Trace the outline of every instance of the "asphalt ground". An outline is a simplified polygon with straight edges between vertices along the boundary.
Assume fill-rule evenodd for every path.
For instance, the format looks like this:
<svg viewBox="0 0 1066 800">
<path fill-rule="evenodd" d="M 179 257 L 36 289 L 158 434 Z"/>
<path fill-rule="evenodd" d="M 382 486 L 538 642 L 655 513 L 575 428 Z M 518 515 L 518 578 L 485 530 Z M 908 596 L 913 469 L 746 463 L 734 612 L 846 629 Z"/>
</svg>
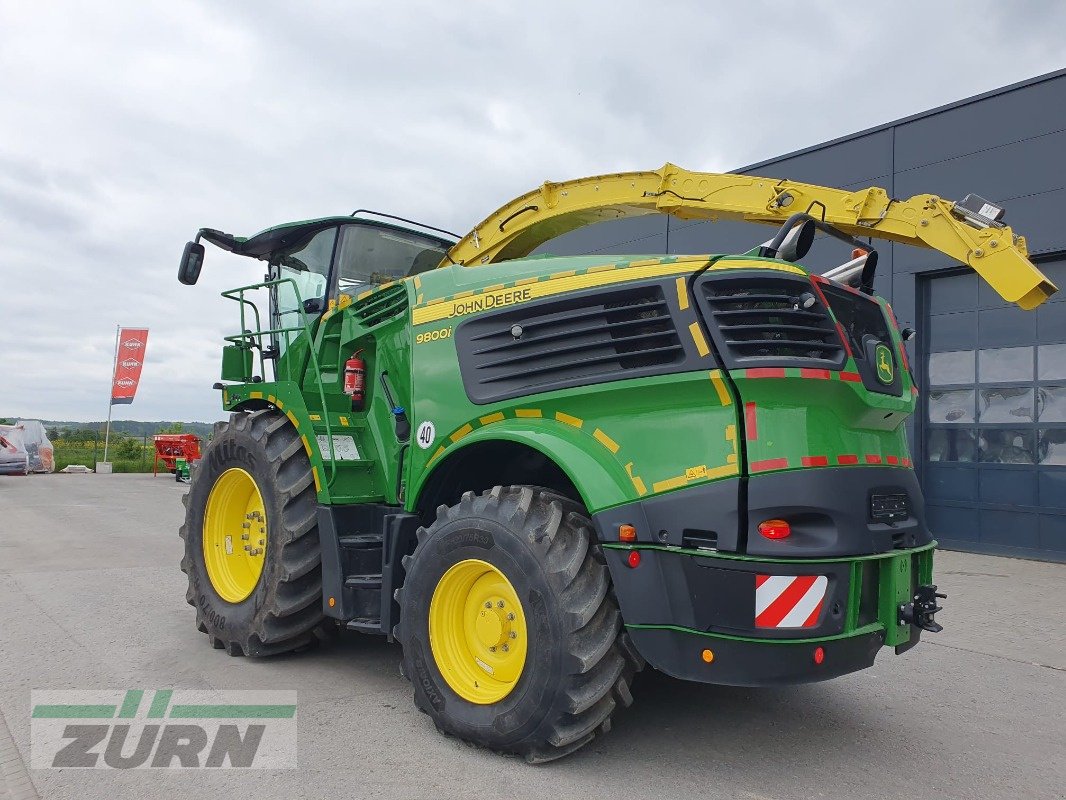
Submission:
<svg viewBox="0 0 1066 800">
<path fill-rule="evenodd" d="M 263 660 L 229 657 L 196 631 L 179 566 L 183 487 L 169 478 L 138 475 L 52 475 L 0 480 L 0 800 L 19 798 L 316 798 L 642 798 L 1066 798 L 1066 565 L 945 552 L 937 556 L 937 581 L 950 596 L 940 618 L 947 629 L 900 658 L 885 649 L 872 669 L 827 683 L 758 690 L 688 684 L 645 670 L 634 687 L 635 706 L 616 715 L 612 732 L 572 757 L 536 767 L 443 737 L 412 704 L 410 685 L 398 674 L 399 648 L 379 638 L 349 634 L 331 647 Z M 298 690 L 298 768 L 289 770 L 30 769 L 30 690 L 146 688 Z"/>
</svg>

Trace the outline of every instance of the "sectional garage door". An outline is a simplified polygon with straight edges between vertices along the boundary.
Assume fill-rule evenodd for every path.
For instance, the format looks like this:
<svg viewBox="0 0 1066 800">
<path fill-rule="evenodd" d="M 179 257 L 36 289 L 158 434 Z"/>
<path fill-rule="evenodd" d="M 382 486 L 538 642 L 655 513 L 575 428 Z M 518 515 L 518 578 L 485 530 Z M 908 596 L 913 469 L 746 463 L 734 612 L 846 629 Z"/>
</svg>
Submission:
<svg viewBox="0 0 1066 800">
<path fill-rule="evenodd" d="M 1066 295 L 1066 259 L 1040 266 L 1064 291 L 1033 314 L 1006 305 L 972 273 L 930 278 L 923 285 L 926 324 L 920 332 L 924 369 L 920 424 L 922 481 L 927 501 L 929 522 L 939 540 L 948 547 L 1031 557 L 1066 559 Z"/>
</svg>

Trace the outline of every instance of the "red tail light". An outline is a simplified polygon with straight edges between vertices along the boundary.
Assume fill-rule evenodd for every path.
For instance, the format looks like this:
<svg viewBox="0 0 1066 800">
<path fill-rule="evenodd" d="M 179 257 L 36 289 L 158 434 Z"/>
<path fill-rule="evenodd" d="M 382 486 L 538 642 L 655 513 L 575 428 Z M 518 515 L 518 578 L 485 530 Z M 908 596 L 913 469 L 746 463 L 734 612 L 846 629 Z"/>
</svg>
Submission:
<svg viewBox="0 0 1066 800">
<path fill-rule="evenodd" d="M 641 562 L 641 556 L 639 550 L 634 550 L 629 553 L 627 560 L 627 563 L 630 568 L 635 568 L 639 566 Z"/>
<path fill-rule="evenodd" d="M 771 519 L 761 522 L 758 526 L 759 533 L 767 539 L 777 540 L 786 538 L 791 535 L 791 530 L 790 525 L 787 521 L 779 519 Z"/>
</svg>

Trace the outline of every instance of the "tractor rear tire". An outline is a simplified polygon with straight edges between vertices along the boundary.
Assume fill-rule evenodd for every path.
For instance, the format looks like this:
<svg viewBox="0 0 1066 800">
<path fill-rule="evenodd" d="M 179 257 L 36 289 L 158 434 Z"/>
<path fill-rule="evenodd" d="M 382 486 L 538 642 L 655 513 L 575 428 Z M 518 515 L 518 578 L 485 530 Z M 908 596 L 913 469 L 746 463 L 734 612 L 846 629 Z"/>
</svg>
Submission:
<svg viewBox="0 0 1066 800">
<path fill-rule="evenodd" d="M 336 628 L 323 614 L 320 546 L 317 523 L 317 500 L 311 466 L 299 436 L 285 415 L 270 408 L 250 413 L 233 413 L 228 423 L 218 423 L 183 499 L 187 515 L 179 533 L 186 546 L 180 569 L 188 575 L 187 602 L 196 608 L 196 627 L 208 636 L 213 647 L 235 656 L 266 656 L 309 647 L 334 634 Z M 235 566 L 236 583 L 227 580 L 224 552 L 238 551 L 262 547 Z M 225 516 L 226 503 L 237 512 L 235 523 Z M 206 521 L 213 498 L 217 498 L 218 507 Z M 224 551 L 218 539 L 218 529 L 224 532 Z M 262 510 L 243 515 L 239 513 L 254 507 Z M 206 565 L 210 552 L 213 572 Z"/>
<path fill-rule="evenodd" d="M 395 634 L 403 647 L 403 673 L 413 682 L 415 705 L 431 717 L 440 731 L 496 751 L 519 754 L 532 763 L 550 761 L 572 753 L 609 729 L 612 712 L 633 702 L 628 685 L 641 665 L 628 646 L 603 557 L 592 536 L 591 522 L 581 505 L 547 490 L 526 486 L 497 487 L 479 496 L 468 491 L 454 507 L 439 506 L 435 523 L 419 530 L 416 551 L 405 559 L 407 577 L 397 596 L 402 610 Z M 508 663 L 518 646 L 523 648 L 521 664 Z M 511 599 L 517 600 L 516 615 L 511 613 Z M 469 576 L 465 583 L 454 580 L 465 573 Z M 450 591 L 455 598 L 441 597 L 441 591 Z"/>
</svg>

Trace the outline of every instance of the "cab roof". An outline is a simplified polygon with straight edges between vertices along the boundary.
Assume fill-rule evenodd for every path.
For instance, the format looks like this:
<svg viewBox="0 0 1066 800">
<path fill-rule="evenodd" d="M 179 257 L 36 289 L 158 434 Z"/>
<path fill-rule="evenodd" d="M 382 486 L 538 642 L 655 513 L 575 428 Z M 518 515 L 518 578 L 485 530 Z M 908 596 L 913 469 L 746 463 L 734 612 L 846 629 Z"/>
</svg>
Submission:
<svg viewBox="0 0 1066 800">
<path fill-rule="evenodd" d="M 241 237 L 215 229 L 204 228 L 199 231 L 200 237 L 223 249 L 236 254 L 262 259 L 268 258 L 273 253 L 298 245 L 319 231 L 340 225 L 357 224 L 389 230 L 398 231 L 423 238 L 437 243 L 444 249 L 451 247 L 454 241 L 416 230 L 376 220 L 352 216 L 332 216 L 286 223 L 270 227 L 249 237 Z"/>
</svg>

